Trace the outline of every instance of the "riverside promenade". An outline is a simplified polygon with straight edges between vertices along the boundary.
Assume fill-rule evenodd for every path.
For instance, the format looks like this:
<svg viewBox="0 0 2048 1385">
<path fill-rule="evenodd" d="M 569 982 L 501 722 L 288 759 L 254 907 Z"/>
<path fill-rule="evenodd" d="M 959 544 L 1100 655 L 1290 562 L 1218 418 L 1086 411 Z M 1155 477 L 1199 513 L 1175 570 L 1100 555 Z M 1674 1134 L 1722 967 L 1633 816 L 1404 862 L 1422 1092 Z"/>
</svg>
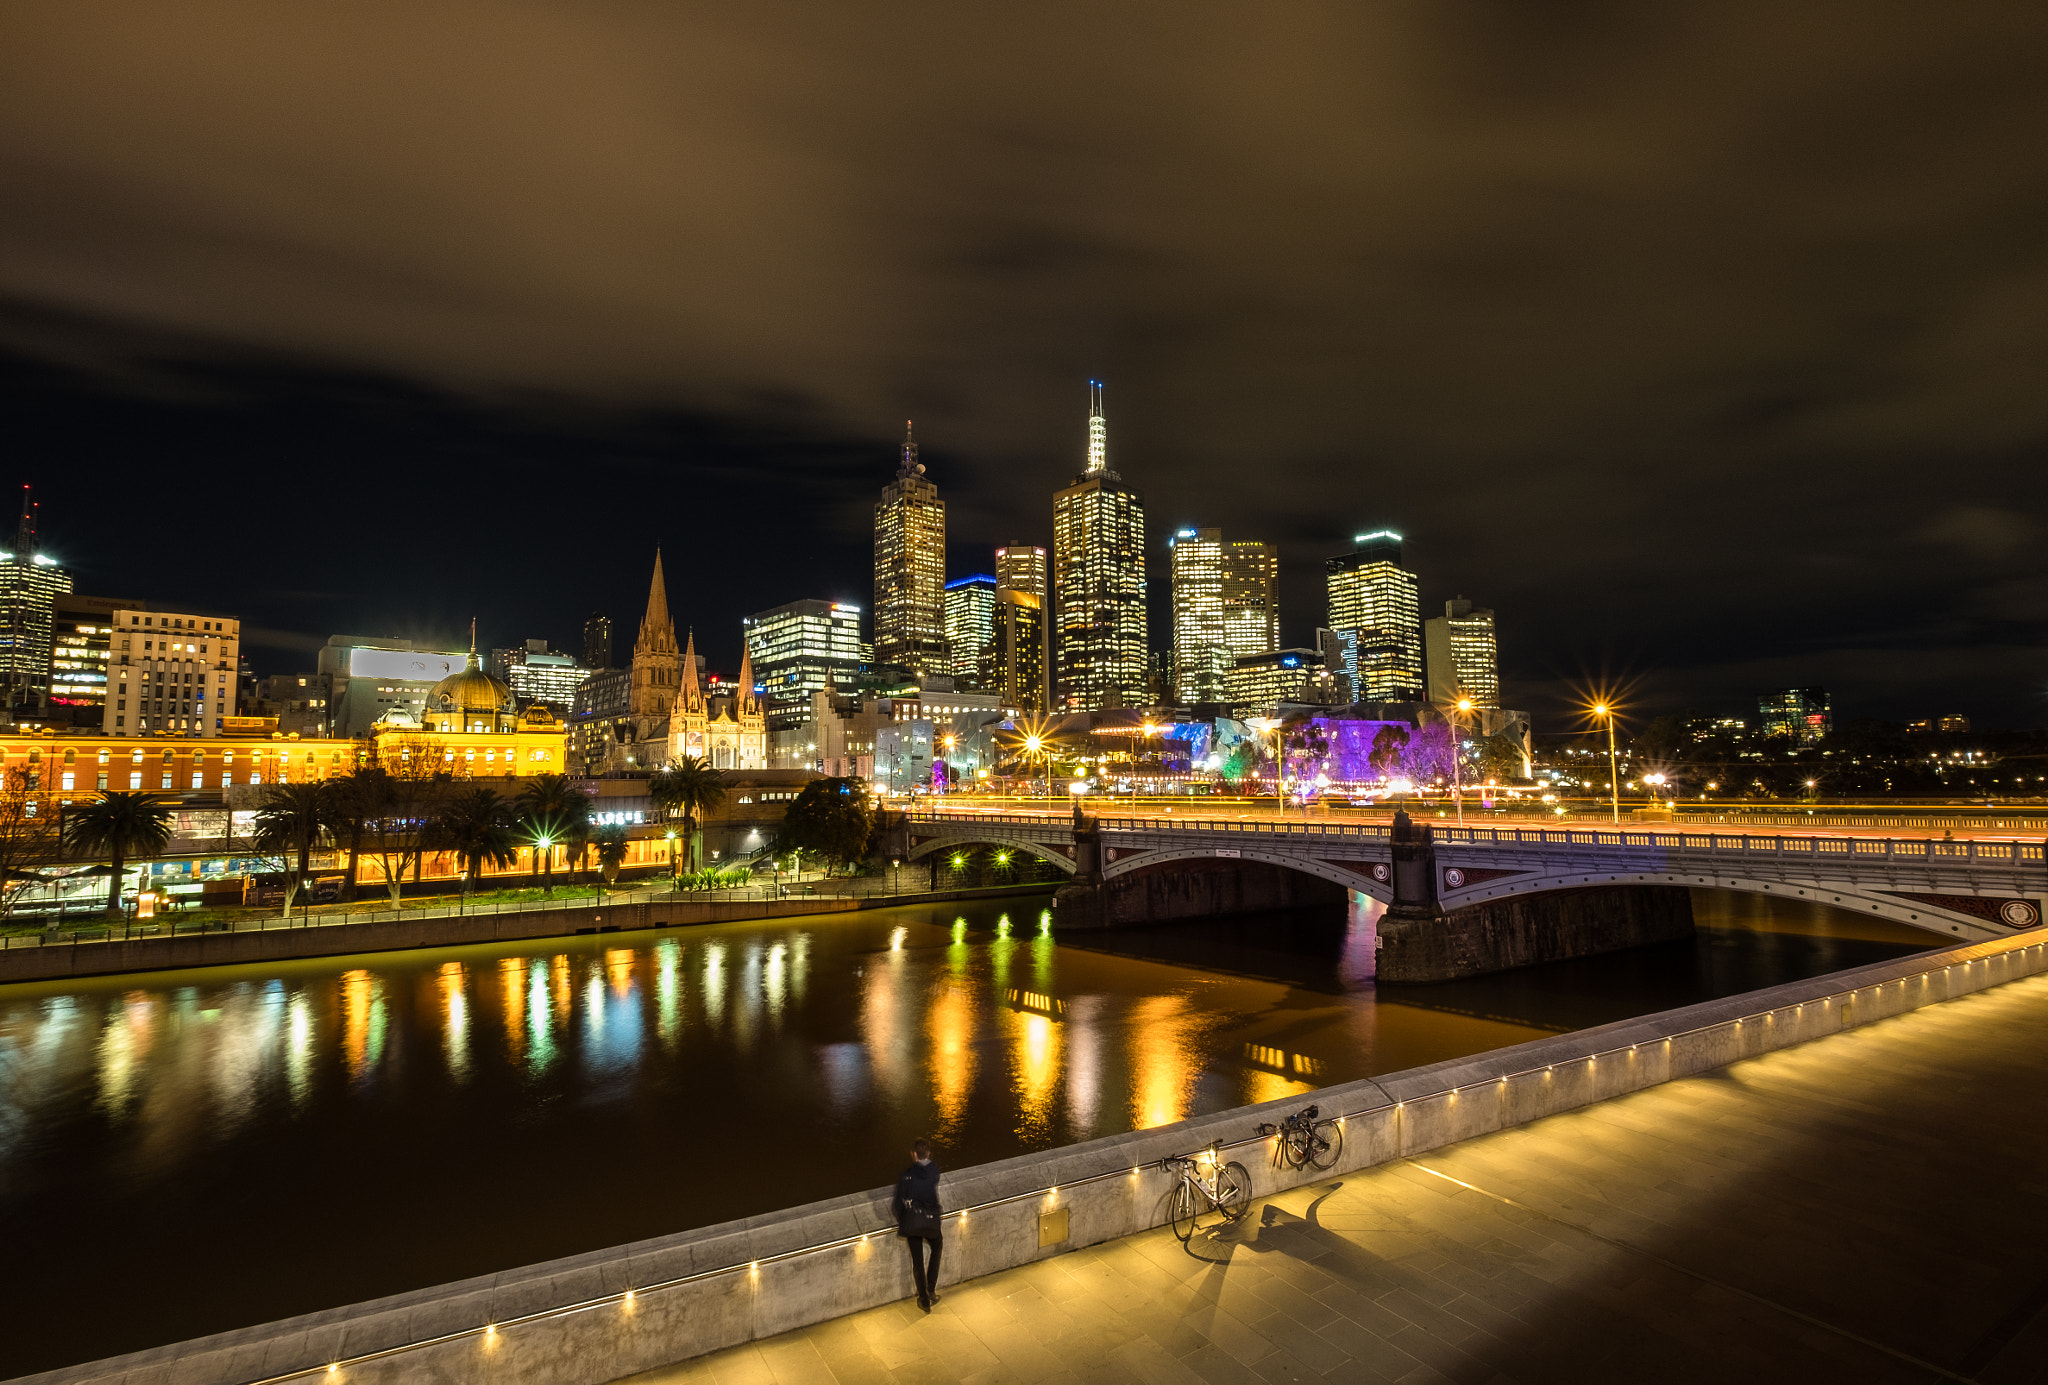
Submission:
<svg viewBox="0 0 2048 1385">
<path fill-rule="evenodd" d="M 1997 1385 L 2048 1380 L 2048 1043 L 2048 977 L 2037 976 L 1257 1201 L 1238 1229 L 1184 1247 L 1162 1228 L 950 1285 L 930 1316 L 903 1301 L 626 1378 L 636 1385 L 865 1385 L 869 1382 L 1349 1382 L 1977 1381 Z"/>
</svg>

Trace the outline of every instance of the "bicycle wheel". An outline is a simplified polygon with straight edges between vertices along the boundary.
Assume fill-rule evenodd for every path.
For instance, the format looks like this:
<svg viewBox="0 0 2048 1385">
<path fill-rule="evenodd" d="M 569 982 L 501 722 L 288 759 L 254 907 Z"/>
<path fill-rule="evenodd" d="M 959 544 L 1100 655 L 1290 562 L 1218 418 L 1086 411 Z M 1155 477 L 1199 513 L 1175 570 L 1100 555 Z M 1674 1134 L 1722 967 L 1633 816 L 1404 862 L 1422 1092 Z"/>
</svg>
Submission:
<svg viewBox="0 0 2048 1385">
<path fill-rule="evenodd" d="M 1194 1188 L 1184 1176 L 1182 1181 L 1173 1191 L 1171 1206 L 1171 1223 L 1174 1233 L 1181 1242 L 1186 1243 L 1190 1240 L 1196 1228 L 1196 1208 Z"/>
<path fill-rule="evenodd" d="M 1314 1132 L 1310 1127 L 1290 1125 L 1284 1130 L 1280 1143 L 1280 1151 L 1283 1162 L 1289 1167 L 1297 1170 L 1303 1168 L 1310 1160 L 1313 1147 Z"/>
<path fill-rule="evenodd" d="M 1343 1124 L 1333 1121 L 1320 1124 L 1314 1129 L 1314 1137 L 1309 1146 L 1309 1157 L 1315 1168 L 1321 1171 L 1327 1171 L 1335 1166 L 1341 1153 L 1343 1142 Z"/>
<path fill-rule="evenodd" d="M 1226 1219 L 1234 1222 L 1243 1216 L 1250 1204 L 1251 1182 L 1248 1172 L 1242 1164 L 1232 1161 L 1218 1170 L 1216 1206 Z"/>
</svg>

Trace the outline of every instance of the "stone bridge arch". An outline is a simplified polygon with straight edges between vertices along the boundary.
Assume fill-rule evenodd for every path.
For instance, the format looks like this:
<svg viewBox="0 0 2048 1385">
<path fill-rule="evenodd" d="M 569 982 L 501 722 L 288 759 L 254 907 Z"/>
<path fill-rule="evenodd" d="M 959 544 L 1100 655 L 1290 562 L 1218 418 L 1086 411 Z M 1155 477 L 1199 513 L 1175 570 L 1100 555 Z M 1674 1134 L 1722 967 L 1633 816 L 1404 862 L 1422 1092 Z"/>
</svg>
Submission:
<svg viewBox="0 0 2048 1385">
<path fill-rule="evenodd" d="M 1077 868 L 1075 862 L 1059 845 L 1033 840 L 1026 835 L 1006 833 L 997 828 L 936 837 L 914 844 L 904 859 L 906 863 L 965 848 L 984 846 L 999 846 L 1021 851 L 1036 859 L 1042 859 L 1068 875 L 1074 874 Z"/>
<path fill-rule="evenodd" d="M 1390 881 L 1374 876 L 1374 863 L 1364 860 L 1328 859 L 1247 844 L 1222 848 L 1205 845 L 1161 848 L 1127 852 L 1111 848 L 1115 858 L 1106 864 L 1102 873 L 1105 882 L 1151 872 L 1177 862 L 1216 861 L 1264 864 L 1317 878 L 1372 897 L 1382 903 L 1391 903 L 1393 896 Z"/>
<path fill-rule="evenodd" d="M 2042 921 L 2040 901 L 1985 897 L 1937 896 L 1888 891 L 1867 885 L 1807 878 L 1765 880 L 1737 874 L 1609 868 L 1586 864 L 1564 871 L 1530 871 L 1504 875 L 1481 868 L 1463 868 L 1455 864 L 1439 867 L 1442 885 L 1438 902 L 1447 911 L 1481 903 L 1565 889 L 1639 885 L 1722 889 L 1811 903 L 1893 922 L 1928 933 L 1932 938 L 1979 941 L 2005 937 Z M 1464 870 L 1490 877 L 1453 887 L 1451 879 Z M 2015 902 L 2027 905 L 2027 916 L 2005 916 Z"/>
</svg>

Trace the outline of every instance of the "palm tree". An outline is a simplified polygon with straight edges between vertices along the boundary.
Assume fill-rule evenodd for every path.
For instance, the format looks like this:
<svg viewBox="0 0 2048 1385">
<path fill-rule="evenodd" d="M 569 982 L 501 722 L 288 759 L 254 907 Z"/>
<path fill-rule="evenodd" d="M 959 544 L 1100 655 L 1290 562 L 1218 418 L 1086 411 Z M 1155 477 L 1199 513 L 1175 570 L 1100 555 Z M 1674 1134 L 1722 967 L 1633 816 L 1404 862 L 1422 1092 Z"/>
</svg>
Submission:
<svg viewBox="0 0 2048 1385">
<path fill-rule="evenodd" d="M 626 827 L 618 824 L 610 824 L 598 828 L 595 833 L 595 841 L 599 866 L 607 885 L 615 885 L 618 873 L 628 854 L 628 839 Z"/>
<path fill-rule="evenodd" d="M 479 787 L 460 792 L 444 806 L 436 825 L 436 844 L 457 853 L 464 866 L 462 893 L 465 900 L 472 891 L 485 863 L 505 867 L 516 862 L 519 818 L 515 805 L 489 788 Z"/>
<path fill-rule="evenodd" d="M 69 810 L 64 830 L 67 845 L 75 851 L 96 856 L 104 854 L 110 857 L 110 885 L 106 912 L 109 917 L 121 916 L 121 891 L 126 862 L 131 858 L 144 859 L 162 851 L 170 837 L 170 808 L 148 792 L 102 791 L 98 800 Z"/>
<path fill-rule="evenodd" d="M 257 813 L 253 841 L 259 851 L 291 854 L 296 868 L 288 873 L 284 911 L 288 920 L 295 895 L 303 887 L 310 868 L 310 855 L 329 822 L 330 795 L 321 783 L 278 784 L 267 787 Z"/>
<path fill-rule="evenodd" d="M 536 867 L 545 871 L 548 889 L 551 893 L 553 845 L 571 845 L 578 856 L 589 837 L 591 808 L 589 799 L 567 775 L 547 774 L 530 777 L 522 783 L 519 810 L 529 838 L 534 846 Z"/>
<path fill-rule="evenodd" d="M 702 868 L 702 847 L 698 814 L 717 807 L 725 801 L 728 791 L 724 776 L 703 757 L 686 755 L 655 774 L 650 782 L 650 798 L 666 814 L 682 813 L 688 846 L 687 869 L 696 870 Z"/>
</svg>

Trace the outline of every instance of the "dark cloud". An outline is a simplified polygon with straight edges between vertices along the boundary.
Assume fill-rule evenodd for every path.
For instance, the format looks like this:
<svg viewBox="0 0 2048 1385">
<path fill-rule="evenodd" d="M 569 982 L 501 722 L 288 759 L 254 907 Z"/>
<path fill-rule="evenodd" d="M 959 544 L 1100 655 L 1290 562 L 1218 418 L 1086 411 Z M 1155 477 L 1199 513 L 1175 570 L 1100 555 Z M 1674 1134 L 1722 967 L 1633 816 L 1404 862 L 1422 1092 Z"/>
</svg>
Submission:
<svg viewBox="0 0 2048 1385">
<path fill-rule="evenodd" d="M 76 415 L 44 400 L 16 407 L 41 448 L 83 429 L 113 483 L 194 428 L 253 486 L 332 501 L 336 477 L 401 477 L 451 499 L 469 486 L 567 487 L 582 588 L 525 587 L 536 621 L 585 604 L 624 605 L 646 547 L 716 525 L 702 599 L 708 625 L 811 590 L 863 591 L 862 514 L 905 416 L 916 416 L 962 552 L 1049 531 L 1049 492 L 1077 465 L 1082 380 L 1108 379 L 1115 459 L 1146 492 L 1155 529 L 1212 522 L 1284 543 L 1288 638 L 1305 640 L 1319 610 L 1320 560 L 1360 525 L 1404 528 L 1432 601 L 1460 592 L 1500 609 L 1511 685 L 1543 703 L 1588 670 L 1634 672 L 1657 699 L 1734 708 L 1760 681 L 1834 682 L 1847 709 L 1921 715 L 1935 699 L 1996 720 L 2041 718 L 2041 465 L 2048 438 L 2048 19 L 2024 7 L 1433 5 L 1137 8 L 765 5 L 711 12 L 625 4 L 288 7 L 204 3 L 14 13 L 0 48 L 0 292 L 16 302 L 3 344 L 62 373 Z M 498 537 L 455 532 L 440 547 L 448 604 L 511 610 L 470 560 Z M 443 598 L 357 571 L 309 586 L 432 605 Z M 124 459 L 100 400 L 141 429 Z M 775 555 L 744 574 L 747 539 Z"/>
</svg>

